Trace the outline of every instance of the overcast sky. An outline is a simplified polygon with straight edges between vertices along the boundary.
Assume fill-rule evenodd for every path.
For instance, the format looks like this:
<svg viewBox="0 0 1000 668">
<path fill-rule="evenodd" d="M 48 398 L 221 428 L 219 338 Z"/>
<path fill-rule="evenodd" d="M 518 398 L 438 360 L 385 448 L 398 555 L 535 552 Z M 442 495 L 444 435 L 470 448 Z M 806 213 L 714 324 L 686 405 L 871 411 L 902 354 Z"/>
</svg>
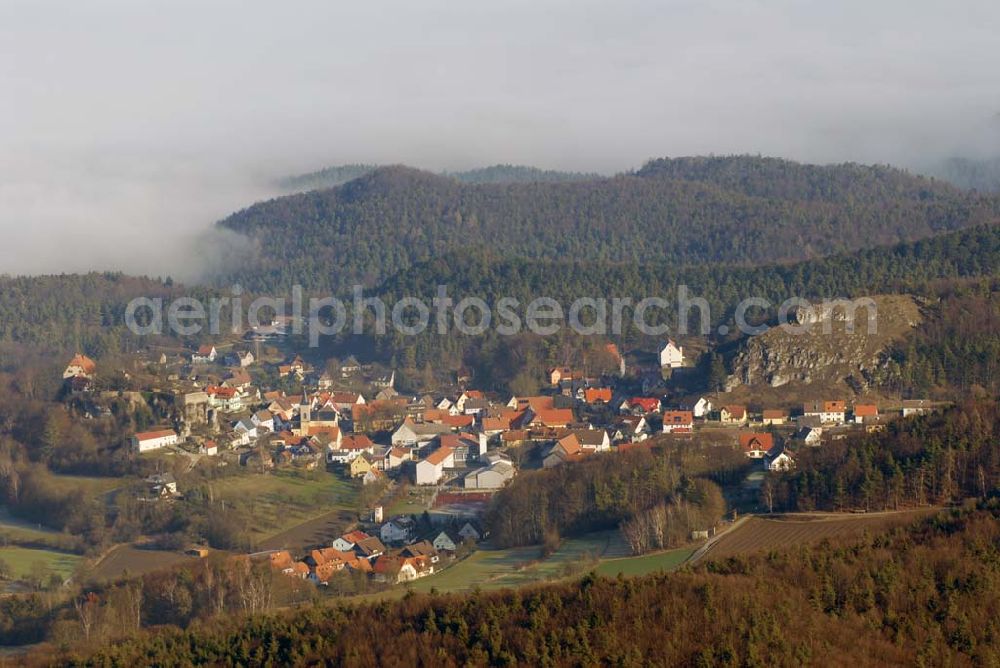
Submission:
<svg viewBox="0 0 1000 668">
<path fill-rule="evenodd" d="M 2 0 L 0 15 L 0 274 L 114 268 L 157 275 L 190 276 L 193 263 L 186 259 L 192 239 L 224 214 L 271 194 L 264 184 L 273 177 L 346 162 L 404 163 L 435 169 L 459 169 L 502 162 L 608 173 L 639 166 L 646 158 L 704 153 L 759 153 L 820 162 L 850 160 L 918 165 L 955 153 L 999 155 L 1000 97 L 1000 2 L 934 2 L 881 0 L 877 2 L 681 1 L 396 1 L 286 1 Z"/>
</svg>

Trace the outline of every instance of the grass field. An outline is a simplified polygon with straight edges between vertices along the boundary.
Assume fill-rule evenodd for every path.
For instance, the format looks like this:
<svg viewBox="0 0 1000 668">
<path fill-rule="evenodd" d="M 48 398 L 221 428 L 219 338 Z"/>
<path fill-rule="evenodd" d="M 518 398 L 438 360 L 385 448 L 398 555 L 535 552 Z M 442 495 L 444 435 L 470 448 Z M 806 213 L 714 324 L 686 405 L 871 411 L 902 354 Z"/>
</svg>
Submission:
<svg viewBox="0 0 1000 668">
<path fill-rule="evenodd" d="M 397 495 L 385 510 L 385 515 L 387 518 L 399 515 L 405 515 L 420 514 L 429 509 L 429 502 L 432 495 L 432 491 L 413 486 L 409 486 Z"/>
<path fill-rule="evenodd" d="M 541 559 L 540 546 L 533 546 L 503 549 L 479 549 L 468 558 L 434 575 L 412 583 L 412 589 L 419 591 L 428 591 L 433 588 L 442 591 L 467 591 L 477 588 L 486 589 L 512 588 L 560 579 L 584 573 L 597 567 L 601 559 L 611 558 L 618 562 L 624 553 L 617 531 L 608 531 L 565 540 L 557 551 L 545 559 Z"/>
<path fill-rule="evenodd" d="M 680 548 L 672 550 L 641 556 L 605 560 L 600 563 L 596 569 L 598 574 L 610 577 L 616 577 L 620 574 L 627 577 L 643 575 L 656 572 L 674 570 L 686 561 L 695 551 L 690 548 Z"/>
<path fill-rule="evenodd" d="M 210 486 L 215 499 L 246 505 L 254 518 L 253 526 L 249 527 L 252 539 L 259 543 L 294 529 L 299 525 L 322 520 L 338 513 L 347 514 L 354 510 L 357 499 L 359 483 L 347 480 L 338 475 L 321 470 L 300 476 L 290 471 L 277 471 L 266 475 L 252 474 L 233 477 L 211 482 Z"/>
<path fill-rule="evenodd" d="M 738 555 L 780 549 L 816 542 L 828 538 L 858 536 L 867 531 L 880 531 L 895 526 L 911 522 L 929 513 L 936 512 L 936 509 L 920 509 L 911 511 L 892 513 L 850 514 L 836 514 L 830 513 L 782 515 L 771 517 L 756 516 L 748 519 L 719 538 L 704 555 L 704 559 L 717 559 Z"/>
<path fill-rule="evenodd" d="M 0 548 L 0 559 L 9 566 L 15 579 L 21 579 L 28 575 L 40 564 L 48 571 L 59 574 L 64 579 L 73 573 L 82 558 L 75 555 L 60 552 L 14 547 Z"/>
<path fill-rule="evenodd" d="M 125 485 L 130 481 L 126 478 L 119 478 L 84 476 L 67 475 L 58 474 L 51 477 L 62 487 L 68 490 L 73 490 L 77 489 L 82 490 L 85 496 L 90 497 L 102 495 Z"/>
</svg>

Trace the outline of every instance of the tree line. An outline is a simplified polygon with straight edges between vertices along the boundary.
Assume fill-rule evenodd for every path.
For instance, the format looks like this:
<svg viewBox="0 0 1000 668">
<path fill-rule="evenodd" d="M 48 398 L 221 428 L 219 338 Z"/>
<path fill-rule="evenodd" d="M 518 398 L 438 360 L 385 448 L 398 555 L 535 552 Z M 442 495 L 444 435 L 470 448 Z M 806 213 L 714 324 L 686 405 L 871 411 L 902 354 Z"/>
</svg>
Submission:
<svg viewBox="0 0 1000 668">
<path fill-rule="evenodd" d="M 1000 506 L 995 501 L 974 510 L 954 510 L 915 524 L 855 539 L 840 538 L 759 555 L 712 561 L 674 573 L 611 579 L 590 574 L 576 581 L 515 590 L 461 594 L 408 594 L 402 600 L 306 607 L 276 614 L 220 618 L 182 630 L 172 626 L 64 651 L 52 648 L 27 658 L 28 666 L 57 662 L 71 665 L 189 664 L 298 665 L 622 665 L 752 666 L 817 664 L 944 665 L 991 665 L 1000 659 L 995 611 L 1000 602 L 1000 575 L 992 546 L 1000 540 Z"/>
<path fill-rule="evenodd" d="M 890 510 L 902 507 L 949 503 L 969 497 L 986 497 L 994 493 L 1000 481 L 1000 403 L 994 399 L 969 400 L 945 411 L 892 422 L 884 432 L 831 441 L 818 448 L 804 448 L 798 453 L 794 472 L 772 476 L 765 484 L 768 504 L 774 508 L 800 511 L 860 509 L 871 510 Z"/>
</svg>

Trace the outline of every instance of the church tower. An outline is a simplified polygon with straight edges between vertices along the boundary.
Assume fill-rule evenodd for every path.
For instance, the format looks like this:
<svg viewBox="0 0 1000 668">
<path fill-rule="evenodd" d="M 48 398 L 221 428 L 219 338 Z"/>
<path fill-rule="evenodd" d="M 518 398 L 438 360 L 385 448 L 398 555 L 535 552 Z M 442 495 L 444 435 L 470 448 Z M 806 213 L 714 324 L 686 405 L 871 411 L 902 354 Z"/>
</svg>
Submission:
<svg viewBox="0 0 1000 668">
<path fill-rule="evenodd" d="M 311 401 L 304 389 L 300 403 L 299 409 L 300 421 L 300 426 L 302 434 L 308 434 L 309 429 L 309 425 L 311 421 Z"/>
</svg>

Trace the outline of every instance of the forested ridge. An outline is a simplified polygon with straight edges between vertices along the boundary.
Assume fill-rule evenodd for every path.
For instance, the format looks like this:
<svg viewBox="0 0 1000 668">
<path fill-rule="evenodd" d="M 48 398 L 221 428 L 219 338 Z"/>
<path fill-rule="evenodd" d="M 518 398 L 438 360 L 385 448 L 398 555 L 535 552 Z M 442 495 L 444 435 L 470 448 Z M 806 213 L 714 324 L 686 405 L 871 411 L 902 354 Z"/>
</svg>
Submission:
<svg viewBox="0 0 1000 668">
<path fill-rule="evenodd" d="M 441 175 L 466 183 L 522 183 L 580 181 L 601 178 L 599 174 L 547 170 L 534 167 L 519 165 L 500 164 L 485 167 L 453 172 L 446 172 Z M 380 165 L 366 164 L 348 164 L 328 167 L 316 171 L 280 179 L 277 184 L 285 190 L 296 192 L 335 187 L 379 169 Z"/>
<path fill-rule="evenodd" d="M 609 178 L 573 182 L 473 184 L 404 167 L 381 168 L 335 188 L 284 197 L 252 206 L 221 221 L 222 226 L 262 242 L 259 256 L 223 279 L 237 281 L 252 290 L 286 289 L 297 282 L 309 290 L 339 292 L 356 283 L 374 286 L 395 273 L 444 254 L 482 247 L 505 259 L 696 265 L 711 263 L 749 265 L 785 262 L 905 242 L 996 220 L 1000 214 L 1000 199 L 968 193 L 949 185 L 891 168 L 848 165 L 821 167 L 745 156 L 653 161 L 637 172 Z"/>
<path fill-rule="evenodd" d="M 948 511 L 913 525 L 857 539 L 841 539 L 749 557 L 735 557 L 668 574 L 616 580 L 590 575 L 579 581 L 511 591 L 462 595 L 410 594 L 400 601 L 315 607 L 250 618 L 222 618 L 182 630 L 168 627 L 95 648 L 92 654 L 38 654 L 28 663 L 102 666 L 121 665 L 253 664 L 374 666 L 381 665 L 688 665 L 699 666 L 850 665 L 994 665 L 999 659 L 1000 562 L 995 546 L 1000 542 L 1000 508 L 994 499 L 976 510 Z"/>
<path fill-rule="evenodd" d="M 884 433 L 851 436 L 844 440 L 831 441 L 820 448 L 808 448 L 799 453 L 795 472 L 772 478 L 774 507 L 794 510 L 838 510 L 849 508 L 872 510 L 896 509 L 905 506 L 947 503 L 960 498 L 985 496 L 994 492 L 1000 483 L 1000 405 L 996 400 L 969 400 L 950 410 L 891 423 Z"/>
</svg>

